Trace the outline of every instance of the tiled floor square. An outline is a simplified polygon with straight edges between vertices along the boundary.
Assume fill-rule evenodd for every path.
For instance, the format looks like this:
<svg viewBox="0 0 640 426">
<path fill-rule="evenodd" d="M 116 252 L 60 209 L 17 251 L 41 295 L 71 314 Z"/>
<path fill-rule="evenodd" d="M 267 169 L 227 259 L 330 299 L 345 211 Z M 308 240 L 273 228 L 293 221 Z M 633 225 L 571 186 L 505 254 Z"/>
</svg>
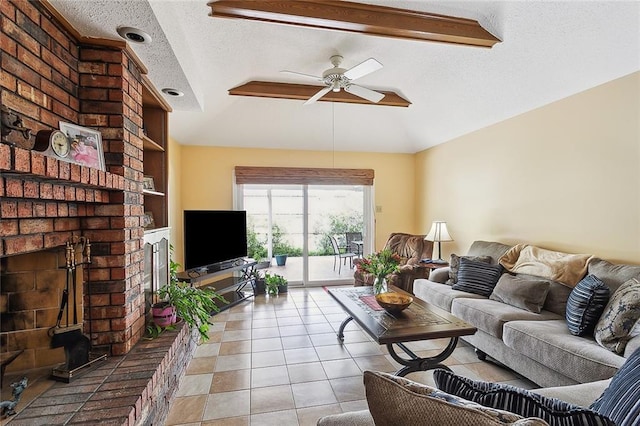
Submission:
<svg viewBox="0 0 640 426">
<path fill-rule="evenodd" d="M 254 414 L 273 411 L 275 406 L 280 410 L 294 409 L 294 401 L 290 385 L 282 385 L 280 386 L 270 386 L 267 388 L 256 388 L 251 390 L 251 413 Z"/>
<path fill-rule="evenodd" d="M 291 383 L 309 382 L 310 381 L 326 380 L 327 376 L 320 362 L 314 362 L 310 363 L 306 363 L 287 365 L 287 369 L 289 374 L 289 378 Z"/>
<path fill-rule="evenodd" d="M 225 392 L 248 389 L 251 387 L 252 370 L 248 369 L 240 369 L 242 370 L 223 371 L 214 373 L 210 389 L 210 393 L 216 393 Z"/>
<path fill-rule="evenodd" d="M 325 380 L 322 381 L 306 382 L 291 385 L 293 393 L 296 408 L 301 408 L 319 405 L 333 404 L 338 402 L 333 390 L 329 382 Z"/>
<path fill-rule="evenodd" d="M 236 391 L 210 394 L 207 400 L 203 416 L 203 420 L 219 419 L 229 417 L 236 417 L 250 414 L 250 390 L 242 390 L 240 391 Z"/>
<path fill-rule="evenodd" d="M 277 385 L 290 384 L 288 370 L 286 366 L 280 366 L 257 368 L 252 369 L 251 380 L 251 388 L 268 387 Z"/>
<path fill-rule="evenodd" d="M 257 368 L 273 366 L 285 365 L 285 356 L 283 350 L 275 350 L 277 351 L 272 351 L 256 352 L 251 354 L 251 363 L 253 368 Z"/>
</svg>

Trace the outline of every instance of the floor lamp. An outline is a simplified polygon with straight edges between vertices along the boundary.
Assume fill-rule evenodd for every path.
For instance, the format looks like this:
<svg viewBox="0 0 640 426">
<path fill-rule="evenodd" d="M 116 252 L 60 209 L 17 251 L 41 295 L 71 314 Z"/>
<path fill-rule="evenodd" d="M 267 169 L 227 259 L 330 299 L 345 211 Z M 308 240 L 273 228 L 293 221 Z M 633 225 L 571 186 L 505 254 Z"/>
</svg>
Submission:
<svg viewBox="0 0 640 426">
<path fill-rule="evenodd" d="M 428 234 L 426 235 L 425 240 L 436 242 L 438 243 L 438 259 L 433 261 L 435 263 L 447 263 L 442 259 L 441 242 L 444 241 L 453 241 L 453 240 L 448 232 L 446 222 L 442 221 L 434 221 Z"/>
</svg>

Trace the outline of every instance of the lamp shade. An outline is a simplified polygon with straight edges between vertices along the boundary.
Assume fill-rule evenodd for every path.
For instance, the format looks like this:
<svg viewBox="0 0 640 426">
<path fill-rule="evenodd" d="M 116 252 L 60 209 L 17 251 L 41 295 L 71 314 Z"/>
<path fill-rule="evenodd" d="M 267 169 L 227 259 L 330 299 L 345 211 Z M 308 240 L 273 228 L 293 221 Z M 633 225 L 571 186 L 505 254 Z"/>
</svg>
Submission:
<svg viewBox="0 0 640 426">
<path fill-rule="evenodd" d="M 453 241 L 447 229 L 446 222 L 442 221 L 433 221 L 431 228 L 425 238 L 427 240 L 436 242 L 447 241 Z"/>
</svg>

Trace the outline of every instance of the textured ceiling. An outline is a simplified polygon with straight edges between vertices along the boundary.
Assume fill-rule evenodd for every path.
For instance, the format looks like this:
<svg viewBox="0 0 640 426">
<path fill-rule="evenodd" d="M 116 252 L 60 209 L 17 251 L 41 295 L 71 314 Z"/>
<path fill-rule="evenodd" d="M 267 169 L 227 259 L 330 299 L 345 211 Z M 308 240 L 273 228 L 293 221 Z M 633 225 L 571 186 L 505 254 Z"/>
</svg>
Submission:
<svg viewBox="0 0 640 426">
<path fill-rule="evenodd" d="M 206 1 L 180 0 L 49 0 L 82 35 L 118 39 L 117 26 L 134 26 L 152 35 L 153 43 L 132 46 L 149 69 L 149 76 L 158 89 L 170 87 L 184 91 L 185 97 L 167 99 L 174 109 L 170 118 L 170 133 L 180 144 L 299 149 L 414 153 L 636 71 L 640 70 L 640 1 L 563 1 L 369 1 L 365 2 L 475 19 L 502 41 L 489 49 L 378 37 L 210 17 Z M 253 80 L 305 83 L 309 82 L 279 72 L 285 69 L 318 76 L 330 66 L 329 56 L 338 53 L 344 56 L 343 68 L 349 68 L 372 56 L 385 67 L 356 81 L 372 89 L 396 91 L 413 104 L 407 108 L 322 102 L 303 107 L 303 101 L 228 96 L 228 89 Z"/>
</svg>

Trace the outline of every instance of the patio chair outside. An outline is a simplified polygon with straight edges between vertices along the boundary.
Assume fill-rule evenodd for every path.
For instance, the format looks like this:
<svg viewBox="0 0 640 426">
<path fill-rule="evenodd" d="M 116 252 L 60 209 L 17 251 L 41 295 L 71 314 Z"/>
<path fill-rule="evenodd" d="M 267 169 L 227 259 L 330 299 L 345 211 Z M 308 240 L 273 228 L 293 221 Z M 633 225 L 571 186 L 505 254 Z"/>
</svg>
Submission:
<svg viewBox="0 0 640 426">
<path fill-rule="evenodd" d="M 352 252 L 341 252 L 341 251 L 336 238 L 330 234 L 328 237 L 331 241 L 332 246 L 334 253 L 334 270 L 335 272 L 336 262 L 337 261 L 339 269 L 339 275 L 341 272 L 341 268 L 343 261 L 345 264 L 348 257 L 350 264 L 350 268 L 353 268 L 353 258 L 357 255 Z"/>
</svg>

